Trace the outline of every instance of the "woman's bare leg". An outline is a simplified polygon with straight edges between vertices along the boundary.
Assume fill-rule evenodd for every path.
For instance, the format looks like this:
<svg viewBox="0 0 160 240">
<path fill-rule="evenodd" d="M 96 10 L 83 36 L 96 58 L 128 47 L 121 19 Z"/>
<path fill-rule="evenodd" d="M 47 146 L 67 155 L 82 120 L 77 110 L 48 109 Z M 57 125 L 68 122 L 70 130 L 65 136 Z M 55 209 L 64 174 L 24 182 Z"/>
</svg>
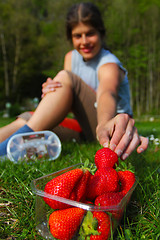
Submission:
<svg viewBox="0 0 160 240">
<path fill-rule="evenodd" d="M 26 121 L 23 119 L 19 118 L 17 119 L 11 123 L 1 128 L 0 129 L 0 142 L 4 141 L 6 139 L 11 135 L 14 133 L 20 128 L 26 124 Z"/>
<path fill-rule="evenodd" d="M 47 94 L 46 95 L 41 101 L 38 106 L 32 117 L 28 120 L 27 125 L 32 129 L 35 131 L 48 130 L 52 129 L 60 123 L 68 113 L 70 111 L 72 104 L 73 95 L 72 90 L 72 83 L 66 71 L 62 71 L 55 76 L 55 81 L 57 81 L 61 82 L 62 86 L 63 87 L 56 88 L 56 90 Z"/>
<path fill-rule="evenodd" d="M 19 118 L 11 123 L 1 128 L 0 129 L 0 142 L 4 141 L 6 139 L 20 128 L 26 124 L 33 130 L 36 131 L 47 130 L 52 129 L 62 121 L 67 114 L 71 108 L 72 102 L 72 84 L 70 79 L 69 76 L 66 71 L 61 71 L 56 75 L 55 80 L 60 82 L 62 83 L 62 87 L 58 88 L 53 92 L 48 93 L 41 101 L 38 106 L 31 118 L 27 121 L 21 118 Z"/>
</svg>

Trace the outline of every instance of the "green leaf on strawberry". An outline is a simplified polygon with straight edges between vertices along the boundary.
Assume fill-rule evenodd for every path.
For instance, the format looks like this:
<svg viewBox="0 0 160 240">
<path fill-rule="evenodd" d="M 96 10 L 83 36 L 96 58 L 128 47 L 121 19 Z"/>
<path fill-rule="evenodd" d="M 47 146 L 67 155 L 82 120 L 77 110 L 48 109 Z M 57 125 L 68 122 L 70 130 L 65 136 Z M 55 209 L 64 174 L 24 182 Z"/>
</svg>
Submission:
<svg viewBox="0 0 160 240">
<path fill-rule="evenodd" d="M 111 226 L 110 222 L 110 218 L 108 214 L 104 212 L 100 211 L 93 211 L 95 212 L 88 211 L 86 215 L 80 228 L 79 235 L 80 235 L 78 239 L 79 240 L 84 240 L 82 239 L 89 240 L 105 240 L 109 239 L 110 234 L 111 230 L 110 228 Z"/>
<path fill-rule="evenodd" d="M 95 218 L 93 218 L 93 213 L 90 211 L 89 210 L 84 218 L 83 222 L 80 228 L 79 235 L 80 233 L 80 236 L 89 236 L 92 235 L 90 234 L 99 235 L 99 232 L 97 230 L 98 224 L 98 220 Z"/>
<path fill-rule="evenodd" d="M 91 163 L 90 163 L 89 159 L 86 159 L 82 167 L 80 167 L 84 170 L 88 170 L 93 176 L 95 172 L 96 172 L 97 168 L 95 164 Z"/>
<path fill-rule="evenodd" d="M 131 162 L 124 161 L 120 159 L 119 158 L 119 163 L 120 164 L 116 165 L 116 171 L 123 171 L 128 170 L 134 173 L 135 173 L 135 169 L 133 165 L 132 166 Z"/>
</svg>

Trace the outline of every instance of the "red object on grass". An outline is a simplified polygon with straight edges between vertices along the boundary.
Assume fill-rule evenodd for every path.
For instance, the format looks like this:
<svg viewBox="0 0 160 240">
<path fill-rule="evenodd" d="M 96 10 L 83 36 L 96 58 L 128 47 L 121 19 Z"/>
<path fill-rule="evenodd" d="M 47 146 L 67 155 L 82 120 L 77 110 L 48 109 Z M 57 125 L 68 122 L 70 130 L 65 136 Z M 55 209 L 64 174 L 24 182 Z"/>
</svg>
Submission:
<svg viewBox="0 0 160 240">
<path fill-rule="evenodd" d="M 66 118 L 59 124 L 59 125 L 73 130 L 79 132 L 83 131 L 82 130 L 77 120 L 76 119 Z"/>
</svg>

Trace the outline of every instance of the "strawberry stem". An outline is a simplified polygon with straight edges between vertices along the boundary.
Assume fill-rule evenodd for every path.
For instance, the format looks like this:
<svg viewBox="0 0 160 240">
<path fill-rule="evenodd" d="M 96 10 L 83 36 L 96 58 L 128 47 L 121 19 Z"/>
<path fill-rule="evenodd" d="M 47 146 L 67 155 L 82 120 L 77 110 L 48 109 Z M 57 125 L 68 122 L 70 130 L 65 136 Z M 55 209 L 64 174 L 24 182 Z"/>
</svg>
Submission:
<svg viewBox="0 0 160 240">
<path fill-rule="evenodd" d="M 89 159 L 86 159 L 83 166 L 81 168 L 85 170 L 88 170 L 93 176 L 95 172 L 96 172 L 97 168 L 94 164 L 89 162 Z"/>
<path fill-rule="evenodd" d="M 129 161 L 128 165 L 125 161 L 119 159 L 119 164 L 117 165 L 116 163 L 116 171 L 123 171 L 128 170 L 134 173 L 135 171 L 134 167 L 133 166 Z"/>
<path fill-rule="evenodd" d="M 92 234 L 95 235 L 100 235 L 100 234 L 97 230 L 98 225 L 98 221 L 97 219 L 93 217 L 93 213 L 90 211 L 88 211 L 86 215 L 82 224 L 79 232 L 80 236 L 78 239 L 79 239 L 79 240 L 84 238 L 82 237 L 86 237 L 83 239 L 90 239 L 89 235 L 90 237 Z"/>
</svg>

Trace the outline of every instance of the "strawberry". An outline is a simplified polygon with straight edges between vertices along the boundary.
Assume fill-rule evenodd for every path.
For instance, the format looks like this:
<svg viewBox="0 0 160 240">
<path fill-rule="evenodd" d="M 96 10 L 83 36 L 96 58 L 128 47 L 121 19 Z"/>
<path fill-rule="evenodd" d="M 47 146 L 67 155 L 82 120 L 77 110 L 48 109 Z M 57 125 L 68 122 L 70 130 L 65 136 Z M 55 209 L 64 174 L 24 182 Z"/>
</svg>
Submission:
<svg viewBox="0 0 160 240">
<path fill-rule="evenodd" d="M 122 192 L 108 192 L 106 193 L 105 193 L 101 195 L 98 196 L 95 200 L 95 205 L 98 206 L 113 206 L 118 205 L 120 201 L 121 201 L 124 196 Z"/>
<path fill-rule="evenodd" d="M 62 240 L 69 240 L 73 238 L 77 231 L 80 225 L 82 220 L 85 213 L 85 210 L 80 208 L 73 207 L 73 208 L 64 209 L 55 211 L 50 215 L 49 220 L 49 225 L 51 234 L 57 239 Z"/>
<path fill-rule="evenodd" d="M 93 213 L 90 211 L 89 210 L 84 218 L 82 225 L 81 225 L 79 233 L 81 238 L 80 239 L 100 240 L 105 240 L 109 239 L 110 233 L 110 226 L 111 226 L 110 222 L 110 218 L 108 214 L 104 212 L 100 211 L 94 211 Z"/>
<path fill-rule="evenodd" d="M 117 173 L 116 170 L 110 167 L 106 167 L 106 168 L 99 169 L 95 172 L 94 176 L 93 174 L 89 180 L 88 184 L 87 199 L 91 200 L 91 201 L 95 199 L 98 196 L 103 194 L 104 193 L 109 192 L 113 192 L 118 191 L 119 185 L 119 178 Z"/>
<path fill-rule="evenodd" d="M 72 191 L 79 180 L 82 178 L 83 174 L 83 170 L 78 168 L 77 169 L 71 170 L 56 177 L 47 183 L 44 189 L 45 192 L 49 194 L 54 195 L 68 199 L 70 199 L 70 194 L 71 196 Z M 44 197 L 44 200 L 51 208 L 56 209 L 62 209 L 68 207 L 66 204 L 59 201 L 54 200 Z"/>
<path fill-rule="evenodd" d="M 89 170 L 85 169 L 87 170 L 84 170 L 84 173 L 81 179 L 80 180 L 75 186 L 73 190 L 71 196 L 72 194 L 71 199 L 74 199 L 79 202 L 80 201 L 84 201 L 86 198 L 87 191 L 86 193 L 87 187 L 86 189 L 90 176 L 91 178 L 91 172 L 90 174 Z"/>
<path fill-rule="evenodd" d="M 127 194 L 127 193 L 133 185 L 134 184 L 136 180 L 135 175 L 132 171 L 128 170 L 123 170 L 125 171 L 119 171 L 117 172 L 118 174 L 121 185 L 121 191 L 124 195 Z"/>
<path fill-rule="evenodd" d="M 112 213 L 112 214 L 116 219 L 120 219 L 122 216 L 123 211 L 120 206 L 118 207 L 116 206 L 120 203 L 124 196 L 122 192 L 107 192 L 109 193 L 105 193 L 99 196 L 95 199 L 95 205 L 98 206 L 104 206 L 111 207 L 107 209 L 109 210 L 108 211 Z M 111 210 L 109 209 L 111 208 Z"/>
<path fill-rule="evenodd" d="M 101 234 L 99 235 L 95 235 L 91 234 L 90 239 L 91 240 L 105 240 L 109 239 L 110 235 L 110 219 L 109 215 L 108 215 L 104 212 L 103 212 L 98 211 L 93 213 L 93 218 L 96 218 L 98 220 L 98 224 L 97 231 Z"/>
<path fill-rule="evenodd" d="M 100 168 L 109 167 L 115 167 L 116 164 L 118 164 L 118 156 L 115 152 L 108 148 L 104 148 L 100 149 L 96 152 L 95 157 L 95 163 L 98 169 Z"/>
</svg>

